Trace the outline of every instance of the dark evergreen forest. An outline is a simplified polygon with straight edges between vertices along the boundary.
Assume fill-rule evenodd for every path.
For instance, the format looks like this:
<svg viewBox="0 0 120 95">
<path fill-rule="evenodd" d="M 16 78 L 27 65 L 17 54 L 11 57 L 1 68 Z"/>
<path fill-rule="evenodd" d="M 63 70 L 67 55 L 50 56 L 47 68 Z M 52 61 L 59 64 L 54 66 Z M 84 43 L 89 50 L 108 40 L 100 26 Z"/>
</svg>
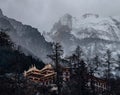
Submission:
<svg viewBox="0 0 120 95">
<path fill-rule="evenodd" d="M 36 67 L 40 69 L 44 67 L 44 63 L 38 59 L 37 58 L 33 58 L 32 55 L 26 55 L 22 52 L 21 52 L 19 48 L 21 47 L 16 47 L 14 43 L 10 40 L 9 36 L 4 32 L 0 32 L 0 74 L 9 73 L 13 73 L 17 72 L 21 73 L 25 71 L 23 70 L 28 70 L 30 66 L 35 65 L 36 65 Z"/>
</svg>

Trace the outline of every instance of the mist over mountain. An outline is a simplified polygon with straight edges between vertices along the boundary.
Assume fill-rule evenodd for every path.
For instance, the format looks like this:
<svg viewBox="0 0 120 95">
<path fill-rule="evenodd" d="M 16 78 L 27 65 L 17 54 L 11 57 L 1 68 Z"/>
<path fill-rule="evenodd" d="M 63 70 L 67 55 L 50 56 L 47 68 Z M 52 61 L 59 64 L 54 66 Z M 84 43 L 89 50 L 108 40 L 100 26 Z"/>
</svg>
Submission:
<svg viewBox="0 0 120 95">
<path fill-rule="evenodd" d="M 99 56 L 101 64 L 101 65 L 99 68 L 100 74 L 96 73 L 96 76 L 103 76 L 103 74 L 105 70 L 106 69 L 104 65 L 106 64 L 105 61 L 106 63 L 105 59 L 106 51 L 109 50 L 112 52 L 112 57 L 114 60 L 118 60 L 118 56 L 120 53 L 120 17 L 102 17 L 96 14 L 95 14 L 88 13 L 83 15 L 78 18 L 74 17 L 71 15 L 70 14 L 66 14 L 59 19 L 53 26 L 50 32 L 46 33 L 44 33 L 44 35 L 47 41 L 55 42 L 59 42 L 62 44 L 64 51 L 64 56 L 68 56 L 73 54 L 73 52 L 76 48 L 79 45 L 82 49 L 84 57 L 84 61 L 85 59 L 88 64 L 89 62 L 87 61 L 93 59 L 96 55 Z M 115 65 L 110 68 L 112 69 L 111 71 L 112 75 L 120 76 L 119 74 L 120 72 L 115 68 L 119 66 L 120 66 L 118 62 L 115 62 Z M 95 64 L 91 65 L 94 66 L 94 65 Z M 93 63 L 92 61 L 91 63 Z"/>
<path fill-rule="evenodd" d="M 12 40 L 17 46 L 21 46 L 21 47 L 23 51 L 23 52 L 32 54 L 38 58 L 39 58 L 44 61 L 47 61 L 47 59 L 46 55 L 50 53 L 52 49 L 51 47 L 51 43 L 47 42 L 41 34 L 37 29 L 32 27 L 33 26 L 25 25 L 24 25 L 20 22 L 13 19 L 7 17 L 3 15 L 1 8 L 0 11 L 0 29 L 8 29 L 7 34 L 9 34 L 9 35 Z"/>
<path fill-rule="evenodd" d="M 88 13 L 83 15 L 78 18 L 74 17 L 71 15 L 70 14 L 66 14 L 59 19 L 59 21 L 54 24 L 53 27 L 50 32 L 46 33 L 44 33 L 46 40 L 51 41 L 56 41 L 60 42 L 63 46 L 65 51 L 65 55 L 71 54 L 72 52 L 76 47 L 78 45 L 82 48 L 85 53 L 86 56 L 92 57 L 95 55 L 99 55 L 105 53 L 107 49 L 109 49 L 114 53 L 118 53 L 120 52 L 119 47 L 120 49 L 120 18 L 118 17 L 102 17 L 96 14 L 95 14 Z"/>
<path fill-rule="evenodd" d="M 6 33 L 10 35 L 10 37 L 14 43 L 18 46 L 21 46 L 21 51 L 25 52 L 23 53 L 34 55 L 32 56 L 37 57 L 40 59 L 46 62 L 47 61 L 48 63 L 48 60 L 47 55 L 51 53 L 52 49 L 51 41 L 52 42 L 59 42 L 62 44 L 64 51 L 64 56 L 68 56 L 71 55 L 77 46 L 78 45 L 83 49 L 84 55 L 85 57 L 90 59 L 94 57 L 97 55 L 103 58 L 104 55 L 109 48 L 112 51 L 114 59 L 117 55 L 118 54 L 120 54 L 120 49 L 119 51 L 120 45 L 120 18 L 118 17 L 107 17 L 105 18 L 95 14 L 88 13 L 83 15 L 78 18 L 71 16 L 73 15 L 67 14 L 66 14 L 59 19 L 53 26 L 50 32 L 44 32 L 41 36 L 41 34 L 37 29 L 32 27 L 33 26 L 25 25 L 24 25 L 20 22 L 13 19 L 7 17 L 3 15 L 2 11 L 0 11 L 0 29 L 9 29 Z"/>
</svg>

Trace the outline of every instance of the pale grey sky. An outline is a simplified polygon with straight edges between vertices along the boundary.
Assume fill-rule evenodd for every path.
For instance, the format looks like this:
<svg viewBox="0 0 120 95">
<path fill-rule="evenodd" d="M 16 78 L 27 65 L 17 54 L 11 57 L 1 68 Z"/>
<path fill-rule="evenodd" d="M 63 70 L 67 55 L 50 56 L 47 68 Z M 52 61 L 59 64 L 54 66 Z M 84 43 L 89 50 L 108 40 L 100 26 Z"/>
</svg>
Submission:
<svg viewBox="0 0 120 95">
<path fill-rule="evenodd" d="M 102 16 L 120 16 L 120 0 L 0 0 L 0 7 L 3 11 L 3 13 L 9 17 L 14 18 L 24 23 L 25 24 L 31 25 L 37 28 L 41 31 L 45 30 L 48 31 L 50 30 L 52 26 L 59 18 L 60 17 L 66 13 L 69 13 L 74 16 L 78 17 L 86 13 L 93 13 L 98 14 Z"/>
</svg>

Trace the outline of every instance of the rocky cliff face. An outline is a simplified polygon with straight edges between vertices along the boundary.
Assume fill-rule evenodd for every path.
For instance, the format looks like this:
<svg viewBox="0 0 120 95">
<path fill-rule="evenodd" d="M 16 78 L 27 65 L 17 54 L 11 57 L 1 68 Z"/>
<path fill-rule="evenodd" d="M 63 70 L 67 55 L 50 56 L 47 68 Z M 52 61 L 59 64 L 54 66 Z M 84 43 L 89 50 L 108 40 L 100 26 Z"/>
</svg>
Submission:
<svg viewBox="0 0 120 95">
<path fill-rule="evenodd" d="M 50 53 L 52 49 L 51 47 L 51 43 L 47 42 L 41 34 L 37 29 L 32 27 L 28 25 L 24 25 L 20 22 L 13 19 L 7 17 L 3 15 L 2 11 L 0 9 L 0 29 L 8 29 L 7 33 L 11 36 L 10 37 L 14 43 L 18 46 L 18 45 L 22 47 L 23 52 L 27 52 L 24 50 L 28 50 L 29 51 L 34 55 L 44 61 L 46 61 L 46 57 L 47 59 L 46 55 Z"/>
<path fill-rule="evenodd" d="M 4 16 L 3 15 L 1 8 L 0 11 L 0 17 Z"/>
<path fill-rule="evenodd" d="M 49 41 L 51 40 L 53 41 L 57 41 L 61 43 L 63 45 L 66 55 L 71 53 L 76 47 L 78 45 L 80 45 L 83 49 L 87 57 L 87 55 L 89 55 L 93 56 L 97 54 L 105 53 L 107 49 L 111 49 L 110 50 L 117 53 L 120 52 L 119 50 L 120 46 L 119 44 L 120 42 L 120 19 L 117 17 L 109 17 L 105 18 L 98 16 L 100 15 L 92 14 L 86 14 L 80 17 L 79 19 L 71 16 L 72 15 L 66 14 L 62 17 L 61 17 L 59 21 L 55 23 L 53 27 L 49 33 L 45 34 L 46 40 L 49 38 L 50 38 Z"/>
<path fill-rule="evenodd" d="M 100 68 L 99 67 L 100 74 L 97 74 L 97 76 L 103 76 L 103 74 L 105 71 L 105 65 L 104 67 L 105 57 L 104 59 L 105 54 L 108 49 L 112 51 L 112 57 L 116 59 L 117 59 L 117 54 L 120 54 L 120 18 L 118 17 L 109 17 L 105 18 L 95 14 L 86 14 L 80 17 L 79 19 L 71 16 L 72 15 L 66 14 L 64 16 L 59 19 L 59 21 L 54 24 L 53 27 L 50 32 L 44 34 L 46 40 L 50 41 L 59 42 L 61 43 L 63 47 L 65 52 L 65 56 L 72 54 L 75 49 L 77 46 L 78 45 L 81 47 L 84 53 L 85 58 L 91 59 L 95 57 L 97 55 L 99 56 L 102 64 Z M 113 75 L 117 75 L 119 76 L 117 69 L 115 69 L 118 65 L 117 61 L 116 64 L 110 68 L 114 68 L 112 69 L 112 73 Z M 93 64 L 92 66 L 94 66 Z"/>
</svg>

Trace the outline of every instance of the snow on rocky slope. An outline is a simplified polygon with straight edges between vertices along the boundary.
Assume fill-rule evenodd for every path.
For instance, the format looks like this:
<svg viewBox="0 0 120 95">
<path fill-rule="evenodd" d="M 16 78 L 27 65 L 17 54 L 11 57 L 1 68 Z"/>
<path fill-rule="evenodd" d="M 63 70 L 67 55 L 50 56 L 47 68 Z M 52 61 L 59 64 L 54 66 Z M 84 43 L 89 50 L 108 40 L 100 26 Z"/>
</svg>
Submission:
<svg viewBox="0 0 120 95">
<path fill-rule="evenodd" d="M 117 54 L 120 54 L 120 18 L 118 17 L 102 17 L 98 15 L 88 13 L 90 14 L 87 14 L 83 15 L 78 18 L 76 18 L 70 15 L 71 14 L 66 14 L 57 21 L 53 26 L 53 27 L 50 32 L 46 33 L 44 33 L 45 38 L 49 41 L 60 42 L 62 45 L 64 49 L 65 53 L 65 55 L 68 55 L 72 53 L 72 50 L 73 52 L 78 44 L 83 50 L 85 56 L 89 58 L 92 58 L 96 56 L 94 55 L 99 55 L 101 59 L 109 48 L 112 52 L 114 58 L 117 58 Z"/>
<path fill-rule="evenodd" d="M 99 52 L 103 52 L 103 50 L 105 50 L 109 49 L 113 51 L 119 50 L 120 34 L 120 19 L 117 17 L 100 17 L 99 15 L 93 14 L 87 14 L 80 16 L 80 18 L 79 19 L 71 16 L 72 15 L 66 14 L 64 16 L 60 18 L 60 20 L 53 25 L 53 27 L 50 32 L 49 32 L 45 34 L 44 35 L 48 41 L 56 41 L 61 42 L 61 43 L 63 46 L 66 53 L 66 54 L 71 52 L 77 45 L 81 45 L 79 46 L 84 47 L 83 49 L 87 50 L 84 52 L 90 52 L 90 50 L 92 54 L 90 55 L 93 55 L 94 51 Z"/>
</svg>

